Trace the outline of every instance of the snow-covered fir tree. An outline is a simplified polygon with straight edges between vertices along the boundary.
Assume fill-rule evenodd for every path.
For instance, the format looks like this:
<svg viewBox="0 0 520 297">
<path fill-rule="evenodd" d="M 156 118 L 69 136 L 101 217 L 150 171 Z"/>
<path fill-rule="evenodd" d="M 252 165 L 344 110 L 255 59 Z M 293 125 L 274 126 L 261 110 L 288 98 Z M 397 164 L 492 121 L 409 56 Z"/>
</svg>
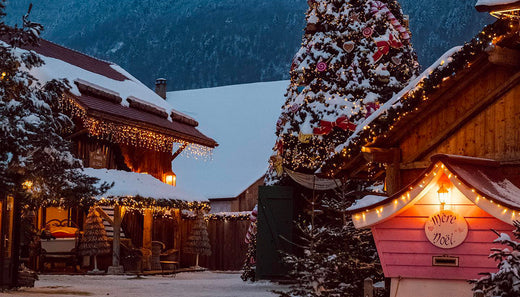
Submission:
<svg viewBox="0 0 520 297">
<path fill-rule="evenodd" d="M 28 21 L 28 13 L 23 18 L 23 25 L 12 27 L 0 21 L 0 144 L 0 195 L 12 194 L 21 205 L 36 207 L 49 203 L 67 205 L 90 204 L 93 200 L 93 196 L 101 191 L 93 185 L 97 180 L 82 174 L 82 162 L 71 154 L 71 142 L 64 138 L 64 134 L 72 132 L 73 123 L 61 110 L 61 95 L 69 89 L 66 81 L 53 80 L 39 83 L 28 71 L 43 64 L 38 55 L 31 51 L 23 51 L 18 48 L 27 45 L 37 45 L 42 25 Z M 0 20 L 5 17 L 5 1 L 0 1 Z"/>
<path fill-rule="evenodd" d="M 504 233 L 499 234 L 493 230 L 499 237 L 494 240 L 494 243 L 501 243 L 507 247 L 501 248 L 492 248 L 489 257 L 498 262 L 498 271 L 494 273 L 483 273 L 485 276 L 478 280 L 469 281 L 474 284 L 473 290 L 475 291 L 480 290 L 484 292 L 485 296 L 512 297 L 520 296 L 520 242 L 511 239 L 510 236 Z M 516 239 L 520 240 L 520 221 L 514 221 L 514 225 L 516 228 L 513 232 Z"/>
<path fill-rule="evenodd" d="M 302 217 L 297 226 L 301 237 L 295 245 L 295 253 L 290 254 L 286 253 L 283 259 L 289 270 L 289 275 L 296 282 L 288 291 L 278 292 L 282 297 L 297 296 L 317 296 L 352 297 L 363 296 L 363 284 L 365 278 L 371 278 L 376 281 L 382 280 L 383 276 L 376 248 L 370 230 L 366 229 L 359 230 L 355 228 L 350 218 L 345 212 L 346 208 L 351 205 L 353 199 L 347 199 L 343 188 L 333 195 L 329 194 L 316 195 L 314 199 L 305 198 L 309 203 L 308 207 L 305 212 L 310 214 Z"/>
<path fill-rule="evenodd" d="M 327 156 L 334 152 L 334 148 L 345 141 L 362 121 L 403 88 L 418 71 L 418 64 L 410 40 L 410 34 L 399 4 L 396 0 L 308 0 L 309 8 L 306 14 L 307 25 L 301 47 L 294 57 L 290 72 L 291 81 L 276 129 L 277 140 L 270 161 L 270 168 L 266 178 L 268 185 L 280 182 L 284 167 L 301 172 L 314 172 L 322 163 Z"/>
</svg>

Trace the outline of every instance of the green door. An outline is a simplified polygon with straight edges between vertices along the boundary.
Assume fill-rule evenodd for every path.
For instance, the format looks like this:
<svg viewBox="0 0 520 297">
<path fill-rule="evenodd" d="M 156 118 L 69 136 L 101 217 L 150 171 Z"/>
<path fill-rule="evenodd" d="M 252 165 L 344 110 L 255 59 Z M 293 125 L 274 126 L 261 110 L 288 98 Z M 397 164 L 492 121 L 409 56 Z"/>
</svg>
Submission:
<svg viewBox="0 0 520 297">
<path fill-rule="evenodd" d="M 257 279 L 273 279 L 283 277 L 287 274 L 286 269 L 282 266 L 279 251 L 283 250 L 290 253 L 293 230 L 293 191 L 292 187 L 273 186 L 259 186 L 258 209 L 257 246 L 257 258 L 256 275 Z"/>
</svg>

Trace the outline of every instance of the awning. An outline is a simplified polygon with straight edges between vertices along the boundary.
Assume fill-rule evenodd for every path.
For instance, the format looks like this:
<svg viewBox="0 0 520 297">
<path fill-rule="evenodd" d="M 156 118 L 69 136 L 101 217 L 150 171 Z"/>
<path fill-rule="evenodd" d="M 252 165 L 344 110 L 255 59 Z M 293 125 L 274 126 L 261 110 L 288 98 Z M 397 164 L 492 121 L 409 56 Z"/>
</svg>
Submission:
<svg viewBox="0 0 520 297">
<path fill-rule="evenodd" d="M 520 218 L 520 196 L 520 188 L 514 185 L 501 170 L 500 163 L 494 160 L 461 156 L 439 154 L 431 157 L 432 164 L 414 181 L 390 197 L 365 197 L 348 209 L 349 213 L 353 215 L 354 224 L 359 228 L 371 226 L 391 218 L 404 211 L 419 200 L 434 187 L 442 176 L 446 177 L 456 189 L 472 202 L 491 215 L 511 225 L 513 220 Z"/>
</svg>

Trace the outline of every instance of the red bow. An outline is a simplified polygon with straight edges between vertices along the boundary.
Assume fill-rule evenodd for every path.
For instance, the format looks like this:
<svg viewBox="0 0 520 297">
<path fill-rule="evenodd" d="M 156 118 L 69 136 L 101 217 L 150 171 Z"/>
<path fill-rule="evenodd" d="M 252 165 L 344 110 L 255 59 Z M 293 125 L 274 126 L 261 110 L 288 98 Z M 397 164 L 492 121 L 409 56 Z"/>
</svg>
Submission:
<svg viewBox="0 0 520 297">
<path fill-rule="evenodd" d="M 320 122 L 320 127 L 314 128 L 313 131 L 314 134 L 321 135 L 330 133 L 334 126 L 342 129 L 345 130 L 355 131 L 356 127 L 356 125 L 350 122 L 347 116 L 340 116 L 335 122 L 331 122 L 322 120 Z"/>
<path fill-rule="evenodd" d="M 404 45 L 399 41 L 394 39 L 393 35 L 389 34 L 389 40 L 387 41 L 380 41 L 376 42 L 376 47 L 377 45 L 378 50 L 373 56 L 374 63 L 375 62 L 379 61 L 382 57 L 384 55 L 388 53 L 390 49 L 390 47 L 396 48 L 397 49 L 402 47 Z"/>
</svg>

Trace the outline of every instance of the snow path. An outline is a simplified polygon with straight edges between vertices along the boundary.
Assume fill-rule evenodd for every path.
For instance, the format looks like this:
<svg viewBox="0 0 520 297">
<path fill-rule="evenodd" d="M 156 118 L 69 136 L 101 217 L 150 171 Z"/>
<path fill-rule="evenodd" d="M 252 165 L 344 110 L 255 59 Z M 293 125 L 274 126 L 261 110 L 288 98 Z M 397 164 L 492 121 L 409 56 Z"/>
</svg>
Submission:
<svg viewBox="0 0 520 297">
<path fill-rule="evenodd" d="M 278 296 L 270 291 L 284 289 L 284 287 L 267 281 L 253 282 L 243 282 L 238 273 L 199 272 L 189 273 L 180 273 L 174 276 L 170 275 L 162 276 L 146 276 L 142 279 L 136 279 L 132 276 L 117 276 L 57 275 L 40 275 L 40 280 L 36 282 L 34 288 L 23 288 L 17 291 L 5 293 L 0 293 L 0 296 L 28 296 L 32 297 L 67 296 L 143 296 L 147 297 L 162 296 L 189 297 L 261 297 Z"/>
</svg>

